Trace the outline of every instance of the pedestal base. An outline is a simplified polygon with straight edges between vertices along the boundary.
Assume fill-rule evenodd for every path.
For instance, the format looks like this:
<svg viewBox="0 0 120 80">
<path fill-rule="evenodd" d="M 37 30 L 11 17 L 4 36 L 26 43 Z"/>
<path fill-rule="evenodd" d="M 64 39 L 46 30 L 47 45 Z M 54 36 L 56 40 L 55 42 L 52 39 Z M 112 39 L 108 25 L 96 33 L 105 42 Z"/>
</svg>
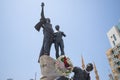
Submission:
<svg viewBox="0 0 120 80">
<path fill-rule="evenodd" d="M 56 68 L 55 65 L 56 60 L 47 55 L 44 55 L 40 57 L 40 63 L 41 73 L 43 77 L 42 76 L 40 80 L 53 80 L 58 77 L 61 76 L 63 76 L 63 74 L 58 73 Z"/>
</svg>

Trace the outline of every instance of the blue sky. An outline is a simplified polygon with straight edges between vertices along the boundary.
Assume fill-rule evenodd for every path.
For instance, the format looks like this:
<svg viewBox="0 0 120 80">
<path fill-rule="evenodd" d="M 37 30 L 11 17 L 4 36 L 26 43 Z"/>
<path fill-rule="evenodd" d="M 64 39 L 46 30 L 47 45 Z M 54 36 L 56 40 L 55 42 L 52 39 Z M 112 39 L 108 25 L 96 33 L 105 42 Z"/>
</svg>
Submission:
<svg viewBox="0 0 120 80">
<path fill-rule="evenodd" d="M 67 36 L 67 37 L 63 38 L 64 40 L 65 50 L 66 56 L 70 57 L 71 61 L 73 62 L 74 66 L 78 66 L 81 67 L 81 55 L 83 55 L 86 64 L 94 61 L 96 64 L 98 71 L 101 80 L 107 80 L 109 79 L 108 75 L 111 71 L 106 55 L 106 51 L 111 47 L 110 45 L 106 34 L 110 28 L 114 25 L 118 24 L 119 21 L 120 23 L 120 4 L 119 6 L 120 1 L 118 0 L 64 0 L 13 0 L 1 0 L 0 3 L 0 11 L 1 9 L 0 16 L 0 25 L 1 23 L 0 30 L 0 38 L 1 36 L 0 43 L 0 80 L 5 80 L 8 78 L 12 78 L 15 80 L 29 80 L 30 78 L 34 78 L 34 75 L 36 71 L 37 73 L 37 80 L 39 80 L 40 76 L 40 66 L 37 62 L 40 50 L 42 45 L 43 37 L 42 30 L 38 33 L 34 28 L 35 24 L 39 21 L 40 17 L 41 7 L 41 2 L 45 2 L 45 16 L 50 18 L 53 27 L 58 24 L 60 25 L 62 31 L 64 31 Z M 51 57 L 55 58 L 55 52 L 54 45 L 52 45 L 51 53 Z M 95 80 L 94 70 L 93 72 L 92 70 L 91 76 L 92 80 Z"/>
</svg>

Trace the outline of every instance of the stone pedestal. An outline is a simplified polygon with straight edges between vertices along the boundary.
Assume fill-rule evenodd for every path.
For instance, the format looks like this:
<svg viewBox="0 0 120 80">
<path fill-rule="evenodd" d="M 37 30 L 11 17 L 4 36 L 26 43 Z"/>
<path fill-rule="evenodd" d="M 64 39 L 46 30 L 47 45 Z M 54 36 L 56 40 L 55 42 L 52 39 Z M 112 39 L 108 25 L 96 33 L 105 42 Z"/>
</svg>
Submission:
<svg viewBox="0 0 120 80">
<path fill-rule="evenodd" d="M 41 72 L 42 76 L 40 80 L 53 80 L 58 77 L 61 76 L 63 75 L 59 73 L 58 73 L 56 69 L 55 64 L 56 60 L 50 57 L 51 56 L 44 55 L 40 57 L 40 64 Z"/>
<path fill-rule="evenodd" d="M 44 76 L 39 79 L 41 80 L 55 80 L 56 77 L 50 76 Z"/>
</svg>

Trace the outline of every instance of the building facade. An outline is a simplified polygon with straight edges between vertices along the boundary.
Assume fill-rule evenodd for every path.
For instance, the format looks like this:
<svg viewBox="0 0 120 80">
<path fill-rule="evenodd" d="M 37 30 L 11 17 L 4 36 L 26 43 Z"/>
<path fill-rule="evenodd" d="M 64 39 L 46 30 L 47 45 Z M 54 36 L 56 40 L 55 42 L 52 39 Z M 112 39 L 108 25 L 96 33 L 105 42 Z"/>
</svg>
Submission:
<svg viewBox="0 0 120 80">
<path fill-rule="evenodd" d="M 118 26 L 114 26 L 108 31 L 107 35 L 110 43 L 113 49 L 118 43 L 119 45 L 120 42 L 120 30 Z"/>
<path fill-rule="evenodd" d="M 114 26 L 108 31 L 107 35 L 112 48 L 111 48 L 108 50 L 107 50 L 106 54 L 111 68 L 113 75 L 114 80 L 120 80 L 120 29 L 119 28 L 120 26 Z"/>
</svg>

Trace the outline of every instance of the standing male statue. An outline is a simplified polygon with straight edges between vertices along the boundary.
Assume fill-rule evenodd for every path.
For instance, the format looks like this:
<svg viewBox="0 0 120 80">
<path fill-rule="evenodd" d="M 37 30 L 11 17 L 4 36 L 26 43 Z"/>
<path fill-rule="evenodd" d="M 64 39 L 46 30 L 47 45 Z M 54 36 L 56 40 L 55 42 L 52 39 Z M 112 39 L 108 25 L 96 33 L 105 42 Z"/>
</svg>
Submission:
<svg viewBox="0 0 120 80">
<path fill-rule="evenodd" d="M 54 40 L 56 53 L 56 60 L 59 56 L 59 48 L 60 46 L 61 54 L 61 55 L 65 55 L 64 50 L 64 43 L 62 37 L 63 35 L 65 37 L 67 35 L 63 34 L 65 33 L 59 30 L 60 29 L 59 25 L 57 25 L 55 26 L 56 32 L 54 34 Z"/>
<path fill-rule="evenodd" d="M 43 30 L 43 35 L 44 33 L 43 43 L 40 53 L 39 57 L 38 62 L 40 62 L 40 57 L 43 55 L 48 55 L 49 57 L 50 53 L 50 49 L 53 42 L 53 38 L 54 32 L 52 26 L 52 24 L 50 24 L 50 19 L 49 18 L 45 18 L 44 15 L 44 3 L 41 4 L 42 9 L 41 13 L 41 17 L 40 21 L 35 27 L 35 28 L 38 32 L 42 26 Z"/>
</svg>

